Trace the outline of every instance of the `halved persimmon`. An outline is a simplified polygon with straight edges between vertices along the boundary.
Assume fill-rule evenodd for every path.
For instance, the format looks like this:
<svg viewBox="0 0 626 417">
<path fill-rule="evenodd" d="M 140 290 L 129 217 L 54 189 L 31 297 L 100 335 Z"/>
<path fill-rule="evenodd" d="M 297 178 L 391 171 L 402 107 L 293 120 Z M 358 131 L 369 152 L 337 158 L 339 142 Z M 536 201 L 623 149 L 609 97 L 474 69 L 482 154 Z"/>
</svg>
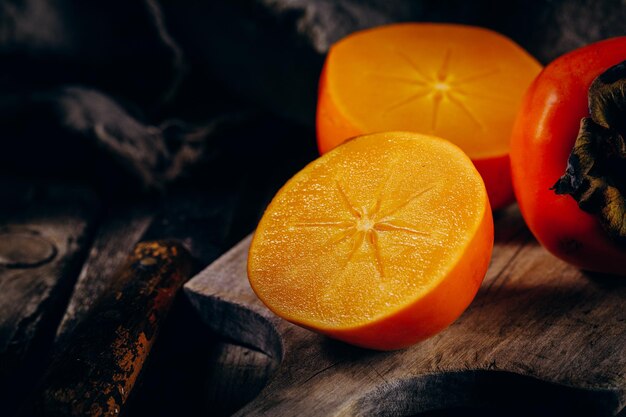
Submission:
<svg viewBox="0 0 626 417">
<path fill-rule="evenodd" d="M 402 348 L 435 334 L 453 322 L 471 302 L 487 270 L 493 245 L 493 221 L 484 183 L 470 160 L 458 147 L 440 138 L 404 132 L 392 132 L 363 136 L 347 142 L 312 162 L 285 184 L 269 205 L 255 232 L 248 257 L 248 275 L 253 290 L 274 313 L 296 324 L 358 346 L 383 350 Z"/>
<path fill-rule="evenodd" d="M 388 25 L 355 33 L 333 45 L 328 55 L 320 81 L 317 117 L 317 134 L 320 153 L 324 153 L 351 137 L 368 133 L 397 130 L 437 135 L 454 143 L 470 156 L 485 182 L 492 208 L 497 209 L 506 206 L 514 200 L 510 175 L 509 144 L 513 123 L 524 93 L 542 67 L 537 61 L 510 39 L 487 29 L 460 25 L 411 23 Z"/>
</svg>

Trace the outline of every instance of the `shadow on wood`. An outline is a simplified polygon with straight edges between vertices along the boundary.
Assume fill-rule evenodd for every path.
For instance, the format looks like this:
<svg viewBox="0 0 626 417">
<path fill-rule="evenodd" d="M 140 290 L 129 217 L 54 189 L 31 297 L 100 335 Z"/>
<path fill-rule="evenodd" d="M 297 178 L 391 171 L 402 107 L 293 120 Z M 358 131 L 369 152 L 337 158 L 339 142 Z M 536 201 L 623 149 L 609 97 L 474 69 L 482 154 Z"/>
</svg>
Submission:
<svg viewBox="0 0 626 417">
<path fill-rule="evenodd" d="M 626 399 L 626 360 L 622 348 L 626 343 L 626 317 L 622 302 L 626 296 L 626 283 L 599 277 L 591 278 L 553 257 L 537 244 L 524 227 L 518 212 L 514 207 L 496 221 L 497 239 L 491 266 L 477 297 L 461 318 L 435 337 L 401 351 L 377 352 L 351 347 L 297 327 L 275 316 L 256 298 L 247 281 L 246 264 L 250 236 L 185 285 L 186 293 L 204 321 L 215 331 L 232 339 L 257 348 L 283 361 L 261 394 L 240 411 L 237 415 L 310 415 L 363 415 L 400 416 L 450 408 L 488 408 L 527 409 L 530 415 L 610 416 L 620 411 Z"/>
<path fill-rule="evenodd" d="M 39 183 L 23 180 L 1 180 L 0 185 L 0 287 L 0 402 L 6 415 L 11 415 L 19 402 L 32 387 L 43 371 L 51 349 L 55 330 L 61 318 L 89 244 L 98 209 L 97 199 L 91 191 L 82 187 L 63 184 Z"/>
</svg>

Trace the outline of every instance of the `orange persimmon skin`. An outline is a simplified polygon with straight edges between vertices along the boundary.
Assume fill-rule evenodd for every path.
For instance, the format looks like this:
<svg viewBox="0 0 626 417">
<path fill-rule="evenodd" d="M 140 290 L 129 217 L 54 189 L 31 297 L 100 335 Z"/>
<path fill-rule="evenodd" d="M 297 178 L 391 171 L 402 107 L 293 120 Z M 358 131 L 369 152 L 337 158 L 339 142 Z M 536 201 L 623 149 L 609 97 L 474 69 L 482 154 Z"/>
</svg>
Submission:
<svg viewBox="0 0 626 417">
<path fill-rule="evenodd" d="M 288 182 L 273 199 L 259 224 L 251 245 L 248 261 L 248 276 L 253 290 L 270 309 L 285 319 L 306 328 L 358 346 L 380 350 L 400 349 L 432 336 L 446 327 L 462 314 L 475 296 L 488 267 L 494 240 L 492 214 L 483 181 L 467 156 L 457 147 L 443 139 L 406 132 L 390 132 L 365 136 L 349 141 L 310 164 Z"/>
<path fill-rule="evenodd" d="M 626 249 L 611 240 L 596 217 L 580 209 L 576 201 L 570 195 L 558 195 L 551 189 L 565 172 L 569 156 L 577 137 L 581 119 L 589 116 L 588 103 L 588 89 L 595 78 L 611 67 L 626 59 L 626 37 L 619 37 L 592 44 L 563 55 L 548 65 L 532 84 L 526 94 L 513 130 L 511 146 L 512 175 L 515 193 L 523 216 L 532 233 L 548 251 L 567 262 L 586 270 L 613 274 L 626 275 Z"/>
<path fill-rule="evenodd" d="M 495 149 L 488 149 L 491 145 L 486 143 L 481 156 L 459 142 L 459 138 L 465 136 L 466 132 L 476 131 L 475 121 L 470 119 L 459 122 L 464 116 L 459 114 L 455 123 L 463 125 L 456 133 L 440 132 L 433 127 L 426 125 L 416 126 L 401 120 L 390 120 L 387 125 L 378 124 L 374 130 L 365 126 L 366 122 L 356 123 L 353 115 L 348 114 L 351 106 L 361 106 L 360 97 L 337 97 L 337 87 L 333 88 L 328 68 L 334 58 L 335 46 L 332 47 L 322 71 L 319 84 L 316 123 L 319 153 L 323 154 L 349 138 L 368 133 L 389 130 L 399 130 L 438 135 L 455 143 L 468 154 L 483 177 L 490 200 L 491 207 L 495 210 L 505 207 L 515 200 L 510 177 L 510 161 L 507 148 L 503 150 L 501 144 L 494 145 Z M 510 88 L 511 92 L 505 104 L 498 98 L 493 103 L 493 113 L 502 115 L 496 123 L 499 127 L 489 132 L 497 131 L 498 141 L 506 140 L 507 144 L 511 127 L 524 90 L 541 69 L 540 65 L 518 46 L 507 40 L 511 45 L 499 46 L 506 50 L 510 59 L 517 59 L 520 65 L 512 65 L 506 70 L 514 73 L 509 85 L 500 85 L 508 81 L 499 80 L 491 87 L 489 76 L 484 77 L 485 91 L 490 87 L 498 90 L 498 95 Z M 381 29 L 387 31 L 412 29 L 434 31 L 450 30 L 455 31 L 468 31 L 468 41 L 456 39 L 450 42 L 474 42 L 475 36 L 479 39 L 504 38 L 488 30 L 457 25 L 429 24 L 398 24 L 388 26 Z M 362 65 L 375 67 L 377 63 L 373 60 Z M 440 107 L 448 106 L 445 94 Z M 422 110 L 428 113 L 430 104 L 425 103 Z M 416 55 L 418 62 L 427 68 L 420 56 Z M 475 56 L 478 69 L 481 57 Z M 372 114 L 378 113 L 380 109 L 372 108 Z M 379 29 L 361 32 L 366 35 Z M 456 52 L 449 64 L 453 67 Z M 382 80 L 382 85 L 373 88 L 386 88 Z M 448 121 L 442 120 L 439 124 L 444 125 Z M 337 103 L 343 99 L 343 107 Z M 435 58 L 426 56 L 425 61 Z M 430 62 L 431 66 L 440 63 Z M 490 45 L 484 45 L 487 51 Z"/>
</svg>

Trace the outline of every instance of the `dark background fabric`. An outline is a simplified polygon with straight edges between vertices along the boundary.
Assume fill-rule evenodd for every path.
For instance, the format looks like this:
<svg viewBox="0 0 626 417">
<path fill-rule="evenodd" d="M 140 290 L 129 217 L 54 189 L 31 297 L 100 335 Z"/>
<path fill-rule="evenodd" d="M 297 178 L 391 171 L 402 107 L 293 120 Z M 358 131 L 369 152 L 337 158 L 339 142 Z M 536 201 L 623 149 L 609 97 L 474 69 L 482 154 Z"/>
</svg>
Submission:
<svg viewBox="0 0 626 417">
<path fill-rule="evenodd" d="M 108 193 L 161 190 L 182 178 L 197 178 L 204 167 L 226 152 L 251 153 L 273 139 L 273 129 L 280 125 L 301 126 L 302 148 L 314 148 L 313 131 L 318 77 L 328 48 L 334 42 L 353 31 L 392 22 L 411 21 L 453 22 L 485 26 L 510 36 L 544 63 L 570 50 L 599 39 L 624 34 L 623 23 L 626 19 L 626 2 L 617 0 L 597 1 L 539 0 L 535 1 L 389 0 L 240 0 L 171 2 L 148 0 L 92 2 L 64 0 L 3 0 L 0 4 L 0 170 L 1 174 L 83 178 Z"/>
</svg>

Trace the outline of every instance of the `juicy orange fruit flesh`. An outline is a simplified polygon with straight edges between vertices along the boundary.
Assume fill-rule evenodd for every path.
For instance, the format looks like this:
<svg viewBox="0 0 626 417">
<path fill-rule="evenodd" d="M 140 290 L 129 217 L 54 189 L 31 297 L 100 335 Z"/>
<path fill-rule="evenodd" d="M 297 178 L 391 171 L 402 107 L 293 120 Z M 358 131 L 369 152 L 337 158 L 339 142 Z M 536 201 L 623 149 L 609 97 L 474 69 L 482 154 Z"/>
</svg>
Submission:
<svg viewBox="0 0 626 417">
<path fill-rule="evenodd" d="M 321 82 L 320 103 L 318 110 L 318 133 L 320 150 L 324 152 L 344 141 L 347 137 L 359 134 L 392 130 L 401 130 L 437 135 L 455 143 L 473 159 L 484 159 L 508 154 L 512 126 L 524 92 L 542 68 L 538 62 L 511 40 L 490 30 L 475 27 L 447 24 L 421 24 L 390 25 L 355 33 L 335 44 L 330 50 Z"/>
<path fill-rule="evenodd" d="M 358 345 L 380 349 L 392 349 L 402 347 L 429 336 L 452 322 L 467 306 L 475 294 L 485 274 L 493 243 L 493 223 L 484 184 L 468 157 L 457 147 L 439 138 L 403 132 L 394 132 L 364 136 L 350 141 L 314 161 L 288 181 L 271 202 L 258 226 L 249 252 L 248 273 L 252 287 L 261 300 L 278 315 L 292 322 Z M 419 303 L 433 294 L 437 296 L 429 303 Z"/>
</svg>

